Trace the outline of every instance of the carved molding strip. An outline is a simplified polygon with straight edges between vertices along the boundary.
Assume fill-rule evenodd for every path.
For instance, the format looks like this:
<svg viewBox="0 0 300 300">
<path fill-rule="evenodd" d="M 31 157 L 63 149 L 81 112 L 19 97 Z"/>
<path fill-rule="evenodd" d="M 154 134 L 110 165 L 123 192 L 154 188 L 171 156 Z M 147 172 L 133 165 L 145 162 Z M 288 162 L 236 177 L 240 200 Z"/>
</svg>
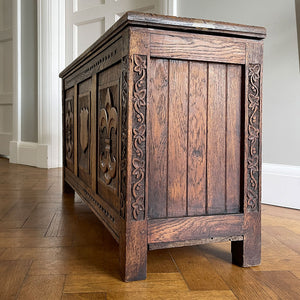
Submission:
<svg viewBox="0 0 300 300">
<path fill-rule="evenodd" d="M 248 77 L 249 81 L 248 94 L 248 147 L 247 170 L 248 174 L 247 179 L 247 211 L 259 211 L 259 152 L 260 118 L 260 96 L 261 64 L 249 64 L 249 70 Z"/>
<path fill-rule="evenodd" d="M 145 167 L 146 133 L 146 127 L 145 123 L 146 113 L 146 85 L 147 55 L 133 55 L 133 108 L 132 131 L 133 136 L 132 167 L 132 200 L 131 204 L 132 208 L 132 218 L 135 220 L 145 220 Z"/>
<path fill-rule="evenodd" d="M 125 218 L 126 195 L 127 185 L 127 139 L 128 141 L 127 134 L 127 118 L 128 88 L 128 56 L 125 56 L 122 60 L 122 80 L 121 85 L 122 83 L 121 102 L 121 180 L 120 203 L 120 215 L 124 220 Z"/>
<path fill-rule="evenodd" d="M 83 189 L 84 195 L 84 199 L 91 204 L 93 204 L 99 208 L 98 212 L 102 212 L 102 215 L 109 219 L 114 223 L 115 221 L 114 217 L 112 215 L 108 210 L 109 209 L 104 208 L 101 204 L 92 197 L 87 190 Z"/>
<path fill-rule="evenodd" d="M 81 67 L 65 79 L 65 89 L 71 87 L 77 83 L 82 81 L 96 73 L 108 67 L 116 62 L 120 59 L 121 53 L 120 49 L 122 49 L 122 39 L 119 39 L 109 47 L 103 51 L 95 57 L 89 62 Z"/>
</svg>

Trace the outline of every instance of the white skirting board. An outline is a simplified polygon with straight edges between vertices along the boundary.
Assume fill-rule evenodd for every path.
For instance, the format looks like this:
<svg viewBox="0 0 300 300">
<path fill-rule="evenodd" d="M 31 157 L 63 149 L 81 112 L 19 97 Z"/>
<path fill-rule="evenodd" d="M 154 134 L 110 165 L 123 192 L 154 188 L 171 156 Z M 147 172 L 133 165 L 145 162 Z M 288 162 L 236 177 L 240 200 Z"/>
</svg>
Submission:
<svg viewBox="0 0 300 300">
<path fill-rule="evenodd" d="M 275 164 L 263 163 L 262 170 L 262 203 L 267 204 L 285 207 L 291 208 L 300 209 L 300 166 L 285 165 L 279 164 Z"/>
<path fill-rule="evenodd" d="M 9 151 L 10 155 L 10 163 L 22 164 L 42 168 L 48 168 L 48 145 L 28 142 L 19 142 L 11 141 L 10 143 L 10 147 Z"/>
</svg>

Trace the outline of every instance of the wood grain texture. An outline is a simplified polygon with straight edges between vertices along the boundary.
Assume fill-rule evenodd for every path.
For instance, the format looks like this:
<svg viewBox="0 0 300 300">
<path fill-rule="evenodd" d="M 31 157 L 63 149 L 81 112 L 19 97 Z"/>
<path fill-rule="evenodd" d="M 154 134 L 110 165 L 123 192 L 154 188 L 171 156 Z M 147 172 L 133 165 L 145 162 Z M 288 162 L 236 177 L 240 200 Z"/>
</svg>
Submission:
<svg viewBox="0 0 300 300">
<path fill-rule="evenodd" d="M 206 300 L 217 299 L 215 300 L 237 299 L 231 291 L 225 291 L 227 290 L 223 291 L 158 291 L 154 293 L 153 291 L 145 292 L 142 293 L 138 292 L 110 292 L 107 296 L 107 300 L 127 300 L 131 299 L 148 300 L 155 300 L 159 299 L 168 300 L 197 300 L 201 299 Z"/>
<path fill-rule="evenodd" d="M 24 300 L 31 299 L 48 299 L 50 300 L 61 299 L 65 278 L 64 276 L 58 275 L 46 275 L 44 276 L 28 276 L 25 280 L 19 295 L 18 299 Z"/>
<path fill-rule="evenodd" d="M 63 129 L 64 152 L 63 155 L 64 161 L 64 165 L 72 171 L 74 171 L 74 87 L 62 92 L 63 98 L 63 125 L 62 123 Z"/>
<path fill-rule="evenodd" d="M 187 185 L 186 181 L 187 171 L 187 127 L 188 105 L 188 62 L 171 60 L 169 63 L 169 118 L 168 141 L 168 217 L 186 216 L 186 197 Z"/>
<path fill-rule="evenodd" d="M 174 263 L 172 258 L 168 251 L 160 250 L 155 250 L 157 251 L 152 251 L 148 252 L 148 256 L 147 271 L 149 273 L 174 273 L 178 272 L 178 270 Z"/>
<path fill-rule="evenodd" d="M 226 118 L 226 213 L 237 213 L 240 211 L 241 195 L 240 190 L 241 180 L 240 182 L 241 174 L 240 168 L 241 160 L 241 142 L 242 138 L 241 133 L 242 109 L 241 105 L 242 89 L 242 67 L 239 65 L 228 65 L 226 77 L 227 79 L 227 85 Z"/>
<path fill-rule="evenodd" d="M 233 262 L 241 266 L 252 266 L 259 265 L 261 261 L 261 195 L 261 186 L 262 142 L 261 136 L 262 132 L 262 97 L 261 93 L 262 87 L 262 80 L 263 44 L 260 42 L 255 43 L 249 42 L 247 46 L 245 78 L 245 94 L 244 143 L 244 159 L 243 163 L 244 167 L 243 187 L 244 191 L 243 198 L 243 210 L 245 215 L 244 224 L 246 231 L 244 242 L 232 242 Z"/>
<path fill-rule="evenodd" d="M 207 213 L 212 214 L 225 213 L 225 156 L 225 135 L 226 113 L 226 66 L 222 64 L 217 64 L 211 63 L 208 67 L 208 89 L 207 136 Z"/>
<path fill-rule="evenodd" d="M 107 296 L 106 293 L 101 293 L 101 292 L 99 293 L 68 293 L 70 294 L 65 293 L 63 294 L 62 299 L 63 300 L 107 300 Z"/>
<path fill-rule="evenodd" d="M 66 279 L 64 291 L 66 293 L 73 292 L 77 293 L 88 292 L 98 292 L 108 290 L 116 292 L 124 292 L 128 291 L 128 283 L 120 282 L 120 278 L 109 275 L 98 273 L 100 274 L 95 273 L 93 274 L 86 274 L 68 275 Z M 149 273 L 148 276 L 147 281 L 138 281 L 130 283 L 130 289 L 141 294 L 146 293 L 153 293 L 155 289 L 165 292 L 169 291 L 170 292 L 176 289 L 187 292 L 188 288 L 185 283 L 182 277 L 179 273 Z"/>
<path fill-rule="evenodd" d="M 118 195 L 119 175 L 119 155 L 120 135 L 119 124 L 120 102 L 120 64 L 117 64 L 107 70 L 105 70 L 98 75 L 97 92 L 97 141 L 97 192 L 105 201 L 117 210 L 120 210 L 120 203 Z"/>
<path fill-rule="evenodd" d="M 197 35 L 191 34 L 187 36 L 181 33 L 173 33 L 169 35 L 164 33 L 165 34 L 151 34 L 151 56 L 156 57 L 174 59 L 179 59 L 201 61 L 229 63 L 244 64 L 245 62 L 245 47 L 244 43 L 233 42 L 228 38 L 219 37 L 218 39 L 208 35 Z M 206 50 L 209 49 L 209 52 Z"/>
<path fill-rule="evenodd" d="M 181 31 L 204 33 L 208 33 L 222 36 L 227 35 L 232 37 L 234 36 L 248 38 L 264 39 L 266 35 L 266 29 L 262 27 L 236 24 L 199 19 L 187 18 L 181 18 L 170 16 L 165 16 L 131 11 L 126 13 L 93 44 L 83 53 L 77 58 L 58 75 L 61 77 L 65 77 L 74 72 L 74 70 L 84 65 L 84 60 L 88 57 L 92 57 L 109 41 L 112 36 L 116 35 L 128 25 L 133 27 L 137 26 L 148 27 L 152 29 L 158 28 L 159 29 L 171 29 Z"/>
<path fill-rule="evenodd" d="M 190 290 L 228 290 L 229 288 L 223 280 L 217 273 L 213 268 L 210 268 L 210 264 L 207 258 L 201 255 L 201 253 L 197 247 L 190 247 L 187 249 L 179 248 L 170 250 L 171 254 L 182 274 Z"/>
<path fill-rule="evenodd" d="M 300 299 L 300 290 L 299 279 L 295 275 L 288 271 L 271 271 L 267 272 L 260 272 L 256 274 L 256 279 L 264 285 L 272 289 L 280 299 Z"/>
<path fill-rule="evenodd" d="M 91 186 L 93 191 L 96 192 L 97 184 L 97 152 L 96 147 L 97 147 L 96 143 L 97 139 L 97 108 L 97 76 L 96 74 L 92 77 L 91 88 L 91 154 L 90 152 L 91 160 Z"/>
<path fill-rule="evenodd" d="M 49 233 L 44 237 L 47 231 L 44 226 L 40 228 L 7 228 L 0 225 L 0 299 L 16 299 L 22 287 L 29 292 L 29 299 L 35 299 L 31 293 L 38 295 L 46 281 L 44 280 L 23 284 L 25 278 L 48 278 L 67 277 L 62 291 L 61 284 L 49 284 L 54 290 L 57 286 L 56 294 L 67 298 L 78 297 L 89 299 L 97 295 L 100 300 L 104 293 L 108 299 L 233 299 L 298 299 L 300 280 L 300 254 L 296 251 L 300 234 L 300 211 L 266 205 L 262 205 L 262 265 L 245 269 L 232 265 L 230 242 L 209 244 L 170 250 L 166 249 L 148 252 L 148 278 L 144 281 L 128 284 L 122 283 L 119 274 L 118 245 L 111 235 L 80 198 L 69 194 L 62 194 L 62 169 L 41 169 L 12 164 L 0 157 L 0 203 L 6 199 L 10 200 L 15 208 L 13 211 L 3 210 L 0 222 L 8 214 L 7 222 L 14 223 L 14 217 L 19 222 L 22 212 L 26 212 L 25 206 L 35 204 L 27 217 L 34 212 L 36 220 L 39 211 L 42 218 L 45 214 L 44 209 L 49 209 L 49 213 L 56 209 L 56 218 L 49 222 Z M 44 184 L 44 190 L 32 191 L 31 186 L 37 182 L 47 180 L 52 183 L 50 189 Z M 227 290 L 208 290 L 214 287 L 219 288 L 222 281 L 226 284 Z M 198 279 L 215 272 L 215 276 L 209 276 L 210 280 L 199 281 Z M 73 244 L 65 244 L 65 237 L 73 239 Z M 1 248 L 7 243 L 8 247 Z M 189 290 L 190 286 L 196 290 Z M 39 289 L 35 292 L 37 284 Z"/>
<path fill-rule="evenodd" d="M 78 135 L 77 145 L 78 161 L 78 174 L 79 178 L 89 185 L 91 182 L 91 161 L 90 157 L 91 151 L 91 96 L 90 92 L 91 86 L 91 80 L 89 80 L 79 85 L 78 104 L 78 112 L 77 116 L 78 122 L 78 129 L 77 127 Z"/>
<path fill-rule="evenodd" d="M 0 262 L 0 274 L 1 278 L 0 283 L 0 299 L 16 299 L 18 292 L 22 285 L 25 277 L 31 265 L 31 261 L 27 260 L 23 260 L 19 261 L 4 261 Z"/>
<path fill-rule="evenodd" d="M 148 122 L 149 156 L 151 158 L 149 162 L 149 214 L 150 218 L 167 217 L 167 184 L 168 140 L 168 88 L 169 82 L 168 61 L 160 59 L 152 59 L 150 64 L 149 93 L 148 111 L 151 118 Z"/>
<path fill-rule="evenodd" d="M 148 243 L 170 242 L 175 241 L 194 240 L 208 238 L 227 236 L 230 231 L 230 235 L 237 235 L 243 232 L 242 226 L 244 221 L 242 214 L 232 214 L 230 215 L 208 216 L 163 219 L 154 219 L 148 221 L 148 233 L 149 231 Z M 218 225 L 222 223 L 222 227 Z"/>
<path fill-rule="evenodd" d="M 262 40 L 265 35 L 265 29 L 222 23 L 134 13 L 129 12 L 101 38 L 61 73 L 65 92 L 74 89 L 74 95 L 70 91 L 68 100 L 74 96 L 74 112 L 76 139 L 74 152 L 78 160 L 74 175 L 71 168 L 65 168 L 64 175 L 65 186 L 75 190 L 107 228 L 119 244 L 121 273 L 124 280 L 129 281 L 146 279 L 147 249 L 170 247 L 228 240 L 232 241 L 233 261 L 243 266 L 250 266 L 259 263 L 260 249 L 260 207 L 261 129 L 261 102 L 262 66 Z M 54 219 L 46 236 L 66 234 L 55 210 Z M 39 182 L 32 180 L 27 187 L 35 190 L 57 188 L 47 181 Z M 0 220 L 2 226 L 20 228 L 24 225 L 21 220 Z M 70 154 L 72 133 L 67 135 L 64 142 L 64 153 Z M 38 227 L 38 219 L 32 221 L 28 219 L 27 224 Z M 91 231 L 87 239 L 97 238 L 96 231 Z M 73 245 L 80 245 L 82 237 L 73 239 Z M 66 114 L 73 115 L 69 104 Z"/>
<path fill-rule="evenodd" d="M 78 86 L 76 83 L 74 86 L 74 173 L 77 177 L 78 173 L 78 153 L 77 149 L 78 139 L 78 117 L 77 119 L 78 111 Z"/>
<path fill-rule="evenodd" d="M 188 215 L 190 216 L 206 214 L 206 155 L 207 111 L 207 63 L 190 62 L 189 77 L 189 110 L 188 137 L 188 186 L 187 200 L 188 202 Z"/>
<path fill-rule="evenodd" d="M 128 128 L 127 169 L 126 171 L 127 185 L 125 211 L 125 220 L 121 219 L 119 249 L 119 253 L 121 276 L 124 281 L 144 280 L 147 275 L 147 226 L 148 204 L 147 186 L 146 177 L 148 148 L 146 143 L 147 125 L 147 114 L 149 66 L 149 36 L 143 29 L 135 31 L 129 30 L 131 44 L 128 63 L 122 68 L 127 68 L 128 72 L 128 92 L 127 96 L 128 110 L 128 119 L 127 124 Z"/>
<path fill-rule="evenodd" d="M 241 268 L 231 264 L 230 251 L 223 251 L 218 248 L 212 249 L 210 245 L 202 245 L 201 250 L 208 259 L 211 264 L 219 275 L 234 294 L 238 299 L 278 299 L 278 297 L 271 287 L 266 286 L 261 284 L 257 277 L 252 275 L 254 273 L 251 269 Z"/>
<path fill-rule="evenodd" d="M 217 243 L 231 241 L 242 241 L 244 236 L 240 235 L 234 235 L 236 236 L 217 237 L 203 238 L 196 240 L 192 240 L 165 242 L 153 243 L 148 245 L 149 250 L 153 250 L 170 248 L 174 248 L 188 246 L 192 246 L 205 244 L 212 243 Z"/>
</svg>

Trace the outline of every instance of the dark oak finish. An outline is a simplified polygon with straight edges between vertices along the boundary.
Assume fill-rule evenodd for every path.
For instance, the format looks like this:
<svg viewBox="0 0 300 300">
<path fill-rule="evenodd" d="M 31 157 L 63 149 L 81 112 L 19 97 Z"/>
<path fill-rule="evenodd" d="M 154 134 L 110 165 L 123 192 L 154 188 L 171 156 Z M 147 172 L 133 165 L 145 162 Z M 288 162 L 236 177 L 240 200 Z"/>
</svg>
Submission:
<svg viewBox="0 0 300 300">
<path fill-rule="evenodd" d="M 242 266 L 252 266 L 260 263 L 261 124 L 262 94 L 262 51 L 265 28 L 201 20 L 179 18 L 128 12 L 96 42 L 59 75 L 63 78 L 64 190 L 74 189 L 86 202 L 119 244 L 120 267 L 123 281 L 146 279 L 147 250 L 224 241 L 232 241 L 233 262 Z"/>
</svg>

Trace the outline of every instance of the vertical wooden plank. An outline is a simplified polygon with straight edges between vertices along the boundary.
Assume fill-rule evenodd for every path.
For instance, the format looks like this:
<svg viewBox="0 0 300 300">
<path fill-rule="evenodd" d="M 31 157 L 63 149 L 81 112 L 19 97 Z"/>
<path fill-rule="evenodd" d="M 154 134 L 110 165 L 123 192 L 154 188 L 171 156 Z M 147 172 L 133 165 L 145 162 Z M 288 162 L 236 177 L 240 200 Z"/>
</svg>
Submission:
<svg viewBox="0 0 300 300">
<path fill-rule="evenodd" d="M 77 114 L 78 106 L 78 86 L 76 83 L 74 86 L 74 173 L 77 177 L 78 175 L 78 156 L 77 152 L 78 146 L 77 137 L 78 131 L 77 122 L 78 118 Z"/>
<path fill-rule="evenodd" d="M 226 140 L 226 209 L 227 213 L 238 213 L 240 210 L 240 176 L 241 154 L 241 97 L 242 93 L 241 88 L 241 83 L 242 69 L 241 65 L 228 65 L 227 70 L 227 109 Z"/>
<path fill-rule="evenodd" d="M 207 213 L 212 214 L 225 213 L 225 133 L 226 115 L 225 117 L 226 109 L 226 64 L 220 64 L 210 63 L 208 67 L 208 114 L 207 159 Z"/>
<path fill-rule="evenodd" d="M 149 159 L 149 206 L 149 216 L 152 218 L 166 217 L 167 187 L 167 160 L 168 118 L 167 120 L 168 112 L 168 60 L 158 59 L 152 59 L 150 62 L 149 95 L 148 110 L 151 117 L 148 121 Z"/>
<path fill-rule="evenodd" d="M 97 163 L 96 150 L 96 132 L 97 120 L 96 116 L 97 112 L 97 74 L 94 74 L 92 78 L 91 95 L 91 155 L 90 163 L 91 173 L 92 189 L 95 193 L 96 192 L 97 184 L 97 166 L 96 161 Z"/>
<path fill-rule="evenodd" d="M 206 200 L 206 145 L 207 117 L 207 63 L 190 62 L 189 85 L 189 103 L 188 148 L 188 214 L 189 216 L 205 214 Z"/>
<path fill-rule="evenodd" d="M 188 109 L 188 62 L 182 61 L 170 60 L 169 64 L 169 121 L 168 144 L 168 217 L 185 216 L 187 208 L 186 202 L 187 180 L 187 131 Z"/>
</svg>

